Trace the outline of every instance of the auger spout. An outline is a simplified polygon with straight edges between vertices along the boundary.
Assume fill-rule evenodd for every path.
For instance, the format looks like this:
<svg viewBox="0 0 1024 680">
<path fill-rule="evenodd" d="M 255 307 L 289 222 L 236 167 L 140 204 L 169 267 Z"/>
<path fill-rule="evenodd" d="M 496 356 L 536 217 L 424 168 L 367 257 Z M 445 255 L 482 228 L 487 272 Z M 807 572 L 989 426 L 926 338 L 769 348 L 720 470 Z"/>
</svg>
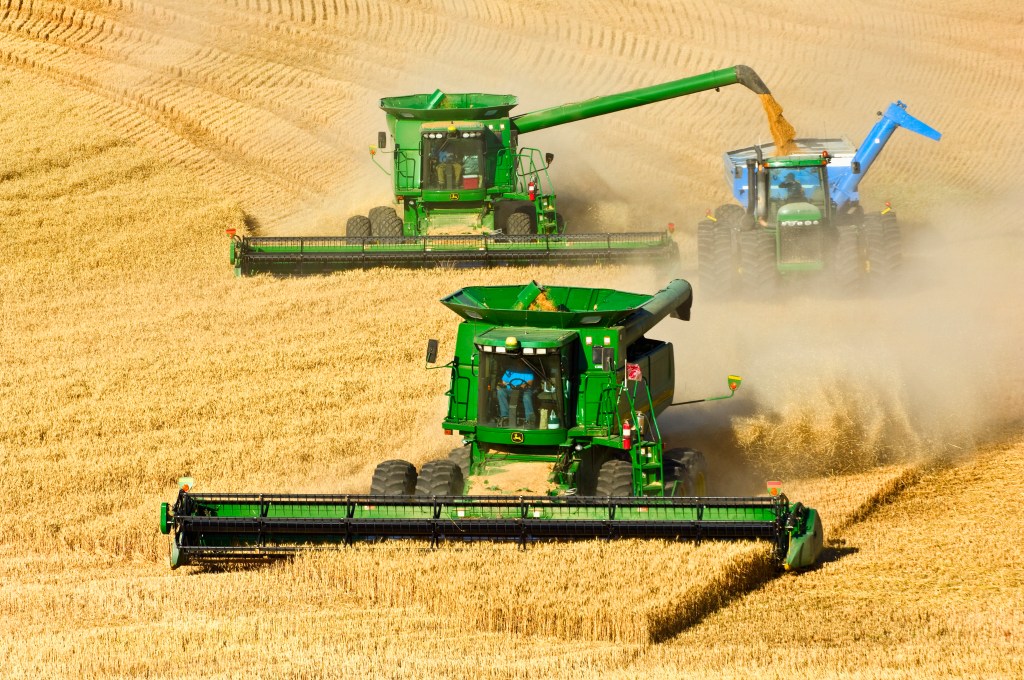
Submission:
<svg viewBox="0 0 1024 680">
<path fill-rule="evenodd" d="M 749 66 L 739 65 L 695 76 L 615 94 L 596 97 L 580 102 L 561 105 L 512 117 L 511 122 L 521 134 L 653 103 L 677 97 L 736 84 L 744 85 L 757 94 L 771 94 L 764 82 Z"/>
</svg>

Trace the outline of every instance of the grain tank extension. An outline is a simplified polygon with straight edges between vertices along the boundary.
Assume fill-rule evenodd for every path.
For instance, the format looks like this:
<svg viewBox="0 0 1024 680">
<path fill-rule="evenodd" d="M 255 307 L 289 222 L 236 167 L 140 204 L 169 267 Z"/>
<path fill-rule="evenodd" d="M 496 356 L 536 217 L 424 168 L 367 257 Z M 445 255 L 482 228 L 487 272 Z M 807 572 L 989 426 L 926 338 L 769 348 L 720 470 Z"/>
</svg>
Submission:
<svg viewBox="0 0 1024 680">
<path fill-rule="evenodd" d="M 352 267 L 555 263 L 584 265 L 605 262 L 676 260 L 679 252 L 671 232 L 631 230 L 620 233 L 569 233 L 562 219 L 549 172 L 554 155 L 521 144 L 521 136 L 531 132 L 738 83 L 760 95 L 770 93 L 753 69 L 739 65 L 679 80 L 518 115 L 510 113 L 519 101 L 513 95 L 441 92 L 381 98 L 388 130 L 379 134 L 376 146 L 370 148 L 373 160 L 391 178 L 393 201 L 348 219 L 345 236 L 313 237 L 249 237 L 232 235 L 230 258 L 240 276 L 255 273 L 312 273 Z"/>
<path fill-rule="evenodd" d="M 705 455 L 691 448 L 664 446 L 657 416 L 673 404 L 675 377 L 672 344 L 646 337 L 656 324 L 668 316 L 688 320 L 692 294 L 688 282 L 677 279 L 655 295 L 589 288 L 528 285 L 466 287 L 441 300 L 461 317 L 452 360 L 437 369 L 450 371 L 447 412 L 441 428 L 462 441 L 447 458 L 428 461 L 418 469 L 408 461 L 393 458 L 377 464 L 367 495 L 303 495 L 196 493 L 184 478 L 175 503 L 161 508 L 161 530 L 171 536 L 171 565 L 287 556 L 299 550 L 387 538 L 514 541 L 525 545 L 536 541 L 629 538 L 672 540 L 769 540 L 781 565 L 790 570 L 815 564 L 822 550 L 822 525 L 817 512 L 779 494 L 749 497 L 710 496 Z M 729 376 L 729 394 L 700 401 L 730 398 L 740 383 L 739 376 Z M 428 342 L 427 365 L 436 364 L 437 342 Z"/>
</svg>

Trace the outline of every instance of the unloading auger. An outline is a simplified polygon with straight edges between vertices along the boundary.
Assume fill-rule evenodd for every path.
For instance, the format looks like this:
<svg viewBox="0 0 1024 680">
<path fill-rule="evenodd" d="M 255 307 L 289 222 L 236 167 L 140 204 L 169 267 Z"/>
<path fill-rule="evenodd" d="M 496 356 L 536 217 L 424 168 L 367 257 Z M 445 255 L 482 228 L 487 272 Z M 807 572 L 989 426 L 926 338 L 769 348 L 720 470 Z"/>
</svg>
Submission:
<svg viewBox="0 0 1024 680">
<path fill-rule="evenodd" d="M 625 538 L 675 540 L 764 540 L 773 543 L 778 561 L 789 570 L 814 565 L 822 550 L 822 524 L 816 510 L 790 501 L 773 482 L 766 497 L 709 497 L 705 455 L 691 448 L 665 448 L 656 416 L 673 404 L 674 362 L 671 343 L 645 337 L 666 316 L 688 320 L 692 301 L 690 284 L 677 279 L 654 296 L 604 289 L 529 285 L 464 287 L 441 301 L 461 317 L 453 360 L 437 368 L 450 370 L 449 404 L 442 428 L 463 441 L 447 458 L 429 461 L 418 469 L 407 460 L 385 460 L 376 467 L 368 495 L 349 495 L 196 493 L 192 479 L 182 478 L 176 502 L 161 506 L 160 529 L 171 536 L 171 566 L 234 560 L 259 560 L 366 540 L 416 538 L 436 543 L 453 540 L 534 541 Z M 481 495 L 482 479 L 494 483 L 511 466 L 542 466 L 547 486 L 524 493 L 518 489 L 498 490 L 499 495 Z M 741 383 L 739 376 L 728 376 L 729 394 L 700 401 L 730 398 Z M 437 363 L 437 341 L 428 342 L 427 364 Z"/>
</svg>

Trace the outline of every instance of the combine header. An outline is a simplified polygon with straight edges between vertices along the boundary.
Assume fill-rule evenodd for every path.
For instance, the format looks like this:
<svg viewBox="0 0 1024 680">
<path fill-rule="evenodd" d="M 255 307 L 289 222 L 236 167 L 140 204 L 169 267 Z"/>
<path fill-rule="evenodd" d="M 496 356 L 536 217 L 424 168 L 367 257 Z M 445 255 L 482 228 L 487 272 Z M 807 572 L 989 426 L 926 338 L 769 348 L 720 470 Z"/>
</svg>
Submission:
<svg viewBox="0 0 1024 680">
<path fill-rule="evenodd" d="M 655 296 L 592 288 L 523 286 L 481 286 L 462 289 L 441 301 L 462 317 L 452 361 L 441 367 L 451 370 L 448 411 L 442 426 L 448 434 L 459 433 L 463 443 L 445 459 L 428 461 L 419 470 L 407 460 L 385 460 L 376 467 L 368 495 L 196 494 L 191 479 L 183 478 L 176 503 L 161 508 L 161 532 L 171 534 L 171 566 L 226 560 L 265 559 L 312 548 L 388 538 L 418 538 L 432 541 L 481 539 L 515 541 L 634 538 L 673 540 L 757 539 L 773 542 L 780 564 L 791 570 L 813 565 L 822 550 L 822 527 L 817 511 L 789 501 L 772 482 L 769 497 L 707 497 L 707 469 L 704 454 L 689 448 L 664 448 L 656 416 L 672 404 L 675 380 L 672 345 L 645 336 L 664 317 L 689 318 L 692 297 L 689 283 L 677 279 Z M 678 403 L 686 404 L 732 397 L 741 380 L 730 375 L 728 395 Z M 427 365 L 436 362 L 437 342 L 429 341 Z M 541 473 L 524 489 L 523 472 Z"/>
<path fill-rule="evenodd" d="M 248 237 L 231 235 L 230 260 L 239 275 L 258 273 L 313 273 L 353 267 L 471 264 L 590 264 L 601 262 L 677 260 L 679 254 L 671 232 L 566 233 L 548 171 L 554 156 L 520 144 L 520 135 L 588 118 L 734 84 L 742 84 L 761 96 L 771 93 L 753 70 L 741 65 L 657 85 L 513 116 L 509 114 L 519 101 L 512 95 L 436 92 L 383 98 L 379 103 L 386 115 L 388 132 L 380 132 L 371 153 L 375 163 L 391 176 L 394 202 L 348 219 L 344 237 Z M 377 162 L 377 152 L 391 155 L 389 169 Z M 386 152 L 389 134 L 395 146 Z"/>
</svg>

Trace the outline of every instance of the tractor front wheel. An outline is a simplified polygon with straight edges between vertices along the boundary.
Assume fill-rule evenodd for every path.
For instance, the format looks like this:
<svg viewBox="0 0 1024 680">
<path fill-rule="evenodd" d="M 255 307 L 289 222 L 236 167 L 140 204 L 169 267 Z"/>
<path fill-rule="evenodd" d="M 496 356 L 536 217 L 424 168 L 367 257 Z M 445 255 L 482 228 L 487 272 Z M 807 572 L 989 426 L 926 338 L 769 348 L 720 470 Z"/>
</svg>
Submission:
<svg viewBox="0 0 1024 680">
<path fill-rule="evenodd" d="M 735 268 L 733 259 L 732 228 L 725 226 L 720 226 L 708 219 L 698 225 L 698 273 L 701 286 L 710 296 L 724 296 L 731 292 L 734 286 Z"/>
<path fill-rule="evenodd" d="M 840 289 L 853 289 L 861 282 L 864 271 L 864 262 L 861 256 L 859 237 L 859 229 L 857 225 L 842 225 L 837 228 L 837 237 L 832 264 L 833 271 L 832 273 L 833 279 Z"/>
<path fill-rule="evenodd" d="M 400 496 L 413 495 L 417 487 L 417 475 L 415 467 L 407 461 L 396 459 L 384 461 L 377 465 L 372 479 L 370 493 L 371 495 L 390 496 Z"/>
<path fill-rule="evenodd" d="M 869 214 L 864 217 L 863 228 L 866 255 L 870 276 L 882 278 L 894 274 L 901 264 L 902 256 L 901 237 L 899 225 L 894 214 L 890 212 L 884 215 L 878 214 Z"/>
<path fill-rule="evenodd" d="M 460 466 L 451 460 L 447 459 L 428 461 L 422 467 L 416 484 L 415 495 L 428 497 L 435 496 L 458 496 L 464 493 L 464 478 Z"/>
<path fill-rule="evenodd" d="M 740 275 L 744 287 L 748 292 L 760 295 L 770 294 L 778 282 L 776 244 L 775 234 L 771 231 L 763 229 L 755 229 L 750 231 L 740 232 L 739 238 L 740 246 Z"/>
<path fill-rule="evenodd" d="M 628 497 L 634 495 L 633 491 L 632 468 L 631 464 L 625 461 L 614 459 L 603 463 L 599 471 L 595 495 L 599 497 Z"/>
</svg>

